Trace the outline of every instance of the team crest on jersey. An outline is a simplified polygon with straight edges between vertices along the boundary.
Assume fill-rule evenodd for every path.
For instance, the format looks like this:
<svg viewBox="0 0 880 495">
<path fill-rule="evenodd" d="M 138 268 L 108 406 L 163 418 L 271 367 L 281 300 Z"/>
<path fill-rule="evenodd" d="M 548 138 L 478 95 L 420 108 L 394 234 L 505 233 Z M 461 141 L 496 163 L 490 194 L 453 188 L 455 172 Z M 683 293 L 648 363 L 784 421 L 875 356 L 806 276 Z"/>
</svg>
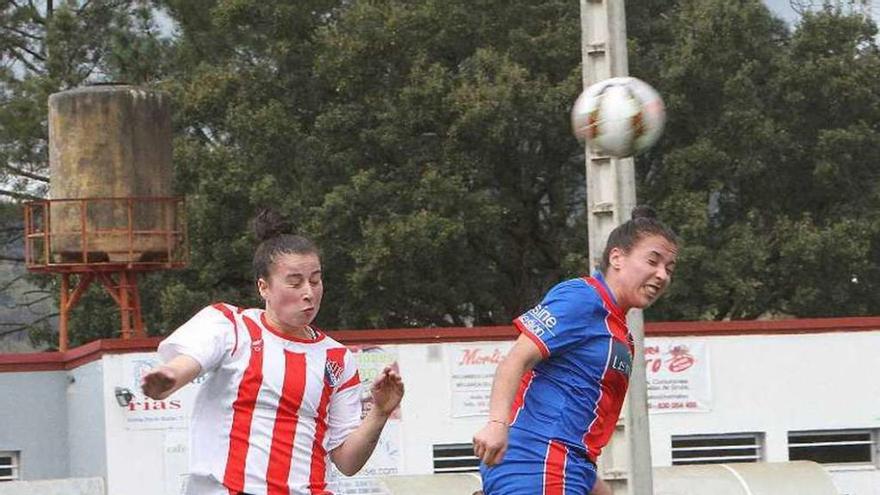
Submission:
<svg viewBox="0 0 880 495">
<path fill-rule="evenodd" d="M 261 352 L 263 348 L 263 339 L 257 339 L 251 343 L 251 347 L 253 352 Z"/>
<path fill-rule="evenodd" d="M 325 381 L 331 388 L 335 388 L 341 380 L 344 369 L 342 363 L 329 359 L 328 358 L 325 368 Z"/>
</svg>

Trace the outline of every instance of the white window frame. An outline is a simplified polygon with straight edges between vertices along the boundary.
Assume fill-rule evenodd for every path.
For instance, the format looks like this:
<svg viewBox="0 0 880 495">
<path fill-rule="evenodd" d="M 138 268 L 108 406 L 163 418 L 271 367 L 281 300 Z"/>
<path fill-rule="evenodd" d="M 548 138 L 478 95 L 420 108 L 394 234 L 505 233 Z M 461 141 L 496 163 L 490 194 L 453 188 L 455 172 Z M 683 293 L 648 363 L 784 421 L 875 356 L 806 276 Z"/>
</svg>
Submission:
<svg viewBox="0 0 880 495">
<path fill-rule="evenodd" d="M 764 458 L 764 434 L 759 432 L 743 432 L 739 433 L 682 435 L 672 435 L 671 440 L 671 465 L 679 465 L 746 462 L 762 462 Z M 713 445 L 685 446 L 673 446 L 675 441 L 690 441 L 688 440 L 704 442 L 715 441 Z M 712 454 L 715 452 L 729 450 L 743 450 L 746 449 L 754 449 L 754 455 L 726 455 L 722 453 Z M 676 457 L 676 453 L 702 453 L 691 457 Z M 751 440 L 751 442 L 741 443 L 731 443 L 743 440 Z"/>
<path fill-rule="evenodd" d="M 17 451 L 0 451 L 0 459 L 9 458 L 9 462 L 7 463 L 0 460 L 0 469 L 11 469 L 11 475 L 0 475 L 0 482 L 9 481 L 15 481 L 20 480 L 20 453 Z"/>
<path fill-rule="evenodd" d="M 862 445 L 870 445 L 869 451 L 870 459 L 862 461 L 848 461 L 830 462 L 814 461 L 826 466 L 840 466 L 844 467 L 857 466 L 871 466 L 876 467 L 878 464 L 878 452 L 880 452 L 880 430 L 874 429 L 863 429 L 814 430 L 803 430 L 789 431 L 787 435 L 789 459 L 791 456 L 791 452 L 792 448 L 804 447 L 824 447 Z M 828 441 L 810 442 L 812 441 L 792 442 L 792 436 L 808 437 L 813 436 L 846 435 L 851 435 L 853 434 L 863 434 L 867 436 L 867 440 L 850 440 Z"/>
<path fill-rule="evenodd" d="M 470 443 L 449 443 L 447 444 L 434 444 L 432 448 L 432 455 L 433 473 L 459 473 L 478 472 L 480 461 L 473 453 L 473 445 Z M 443 455 L 443 451 L 452 451 L 455 450 L 463 450 L 469 453 L 466 455 Z M 438 463 L 448 462 L 464 464 L 460 466 L 438 467 Z"/>
</svg>

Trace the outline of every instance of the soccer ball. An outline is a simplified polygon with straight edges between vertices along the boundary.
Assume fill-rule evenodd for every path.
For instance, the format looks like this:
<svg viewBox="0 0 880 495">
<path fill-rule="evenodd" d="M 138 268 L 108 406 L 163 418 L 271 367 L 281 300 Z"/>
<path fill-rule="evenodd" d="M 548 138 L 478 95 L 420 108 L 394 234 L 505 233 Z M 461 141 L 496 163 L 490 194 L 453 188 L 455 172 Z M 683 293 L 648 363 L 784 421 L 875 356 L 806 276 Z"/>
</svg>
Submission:
<svg viewBox="0 0 880 495">
<path fill-rule="evenodd" d="M 665 120 L 665 107 L 659 94 L 648 84 L 636 78 L 630 77 L 618 77 L 604 80 L 590 86 L 578 97 L 571 111 L 572 128 L 576 137 L 597 151 L 616 157 L 627 157 L 643 151 L 653 145 L 661 135 Z"/>
</svg>

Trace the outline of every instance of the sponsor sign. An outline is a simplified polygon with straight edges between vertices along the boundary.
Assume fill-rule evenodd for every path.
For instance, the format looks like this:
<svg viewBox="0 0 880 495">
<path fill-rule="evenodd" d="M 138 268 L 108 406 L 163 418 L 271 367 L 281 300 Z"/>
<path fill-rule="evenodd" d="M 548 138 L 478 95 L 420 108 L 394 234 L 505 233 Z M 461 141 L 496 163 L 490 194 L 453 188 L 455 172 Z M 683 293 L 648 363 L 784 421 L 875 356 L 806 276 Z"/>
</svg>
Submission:
<svg viewBox="0 0 880 495">
<path fill-rule="evenodd" d="M 487 415 L 489 410 L 489 402 L 492 384 L 496 368 L 512 346 L 512 341 L 493 343 L 447 344 L 444 348 L 446 352 L 446 360 L 449 371 L 452 403 L 451 412 L 451 417 L 462 417 Z"/>
<path fill-rule="evenodd" d="M 648 413 L 693 412 L 709 412 L 712 406 L 711 395 L 708 352 L 705 343 L 691 339 L 659 338 L 646 340 L 645 349 L 648 404 Z"/>
<path fill-rule="evenodd" d="M 359 494 L 384 495 L 389 494 L 379 479 L 380 477 L 400 474 L 402 470 L 402 456 L 401 451 L 402 441 L 400 429 L 401 412 L 399 406 L 390 417 L 381 434 L 377 445 L 371 457 L 359 473 L 352 477 L 342 476 L 332 463 L 328 463 L 328 485 L 335 494 Z M 397 349 L 391 346 L 351 346 L 349 347 L 357 361 L 361 380 L 362 416 L 366 415 L 372 407 L 372 399 L 370 391 L 372 384 L 386 366 L 390 366 L 399 373 Z"/>
<path fill-rule="evenodd" d="M 205 380 L 204 376 L 176 392 L 170 397 L 164 400 L 154 400 L 145 396 L 141 389 L 141 379 L 150 370 L 161 363 L 156 353 L 148 356 L 141 354 L 124 355 L 122 365 L 123 387 L 132 393 L 132 400 L 123 408 L 124 422 L 126 429 L 133 430 L 149 430 L 188 429 L 191 412 L 199 386 Z"/>
</svg>

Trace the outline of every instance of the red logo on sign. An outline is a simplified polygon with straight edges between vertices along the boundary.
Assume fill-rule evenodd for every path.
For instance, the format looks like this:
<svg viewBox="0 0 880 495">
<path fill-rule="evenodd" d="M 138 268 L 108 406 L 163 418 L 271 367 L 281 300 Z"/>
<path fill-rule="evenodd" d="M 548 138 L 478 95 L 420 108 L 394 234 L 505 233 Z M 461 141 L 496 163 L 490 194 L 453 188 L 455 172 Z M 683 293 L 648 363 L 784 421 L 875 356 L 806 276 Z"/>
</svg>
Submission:
<svg viewBox="0 0 880 495">
<path fill-rule="evenodd" d="M 669 352 L 672 357 L 669 361 L 668 367 L 671 372 L 681 372 L 691 367 L 695 362 L 694 357 L 689 352 L 689 350 L 685 345 L 673 347 Z"/>
</svg>

